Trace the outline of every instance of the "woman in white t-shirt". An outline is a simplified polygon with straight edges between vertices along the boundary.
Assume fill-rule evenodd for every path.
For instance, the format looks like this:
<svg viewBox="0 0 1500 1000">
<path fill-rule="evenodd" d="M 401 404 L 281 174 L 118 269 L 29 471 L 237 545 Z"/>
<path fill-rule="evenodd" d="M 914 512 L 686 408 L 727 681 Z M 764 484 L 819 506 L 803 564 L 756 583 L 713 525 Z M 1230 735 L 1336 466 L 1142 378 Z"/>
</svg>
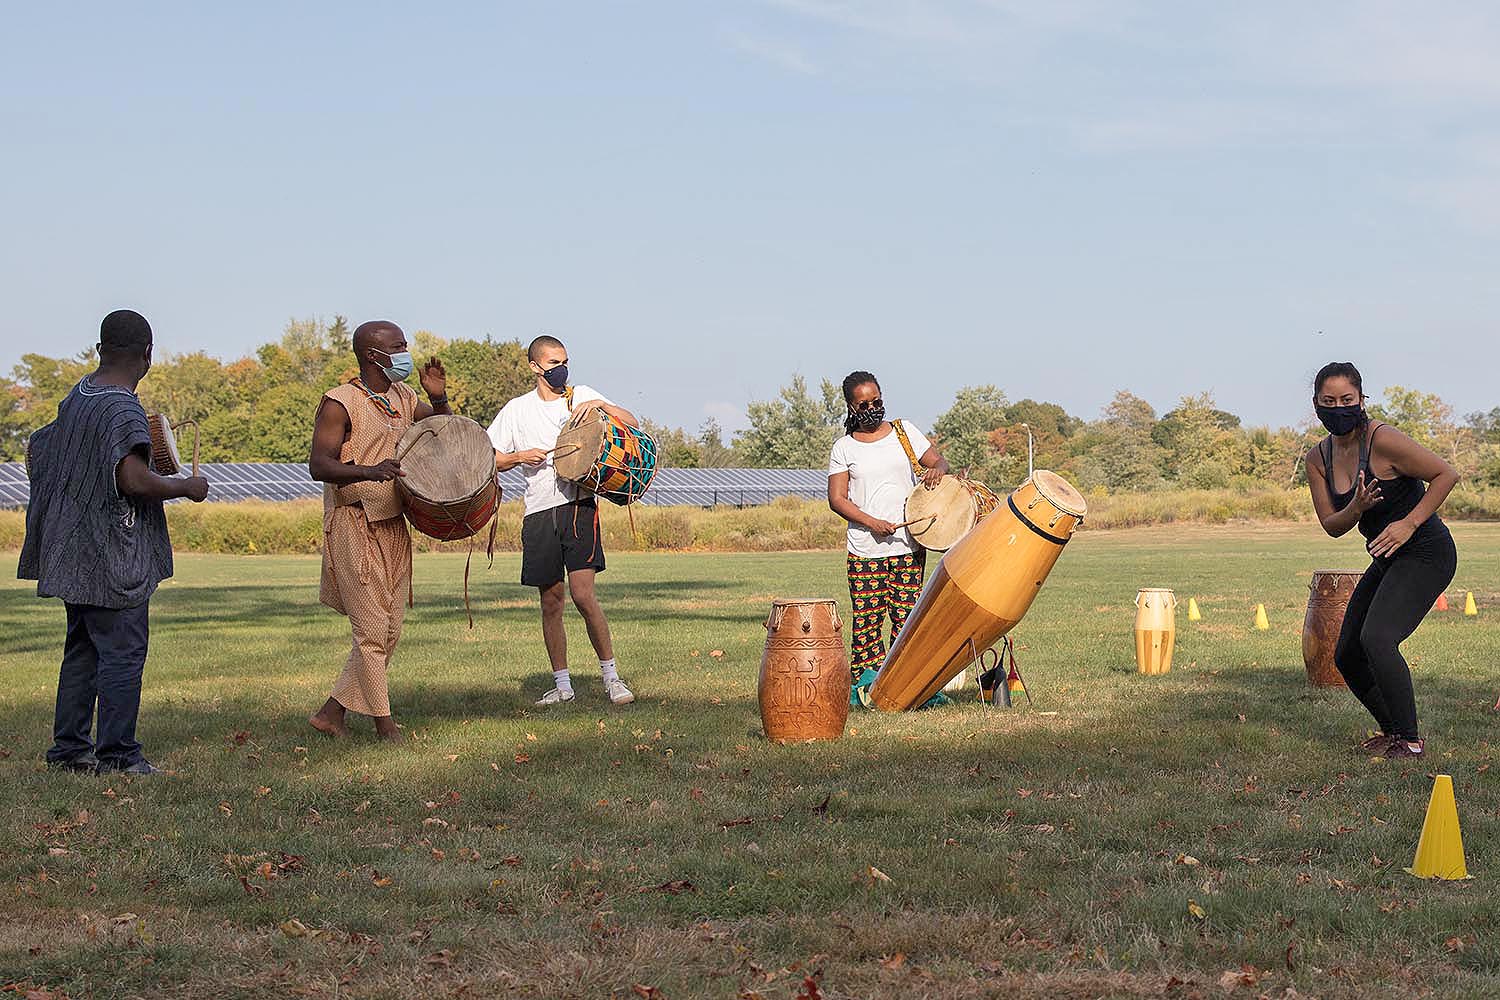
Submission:
<svg viewBox="0 0 1500 1000">
<path fill-rule="evenodd" d="M 919 478 L 931 489 L 950 470 L 947 462 L 916 427 L 904 421 L 887 421 L 878 383 L 873 373 L 856 370 L 843 381 L 843 392 L 848 408 L 844 435 L 834 443 L 829 464 L 828 496 L 830 508 L 849 522 L 847 570 L 853 611 L 851 665 L 853 684 L 851 703 L 861 704 L 860 691 L 868 689 L 885 656 L 884 621 L 888 610 L 893 643 L 921 591 L 926 553 L 901 526 L 905 502 Z"/>
</svg>

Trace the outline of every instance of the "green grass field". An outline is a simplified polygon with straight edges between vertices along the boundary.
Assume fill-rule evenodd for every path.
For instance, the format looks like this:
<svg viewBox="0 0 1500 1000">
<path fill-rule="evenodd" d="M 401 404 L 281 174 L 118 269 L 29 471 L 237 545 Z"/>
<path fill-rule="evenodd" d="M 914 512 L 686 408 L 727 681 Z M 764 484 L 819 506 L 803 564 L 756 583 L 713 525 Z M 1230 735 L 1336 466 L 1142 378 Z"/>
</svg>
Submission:
<svg viewBox="0 0 1500 1000">
<path fill-rule="evenodd" d="M 1310 526 L 1157 528 L 1080 534 L 1068 548 L 1015 637 L 1035 709 L 996 710 L 973 704 L 897 716 L 857 713 L 839 743 L 778 748 L 761 737 L 754 688 L 771 597 L 845 594 L 841 553 L 619 555 L 600 581 L 625 676 L 641 699 L 626 709 L 606 704 L 577 616 L 569 623 L 579 702 L 540 714 L 530 702 L 549 686 L 532 593 L 516 585 L 517 556 L 474 571 L 475 630 L 467 631 L 460 596 L 463 556 L 419 556 L 413 609 L 392 677 L 393 703 L 411 738 L 406 748 L 377 746 L 364 719 L 354 741 L 330 743 L 306 727 L 345 656 L 346 623 L 316 603 L 316 558 L 184 556 L 155 600 L 141 732 L 149 756 L 174 775 L 134 781 L 62 776 L 44 770 L 64 613 L 14 580 L 0 585 L 0 984 L 94 997 L 322 996 L 765 997 L 1500 996 L 1500 796 L 1494 771 L 1500 603 L 1500 525 L 1455 524 L 1461 563 L 1451 596 L 1473 589 L 1482 615 L 1435 614 L 1408 643 L 1430 756 L 1419 764 L 1367 760 L 1349 752 L 1369 722 L 1349 695 L 1307 688 L 1298 639 L 1310 570 L 1363 564 L 1357 540 L 1329 541 Z M 1407 876 L 1434 772 L 1453 774 L 1473 881 L 1426 884 Z M 1168 586 L 1201 602 L 1204 622 L 1180 624 L 1173 673 L 1150 679 L 1133 672 L 1132 597 L 1139 586 Z M 1252 629 L 1254 603 L 1265 602 L 1273 629 Z"/>
</svg>

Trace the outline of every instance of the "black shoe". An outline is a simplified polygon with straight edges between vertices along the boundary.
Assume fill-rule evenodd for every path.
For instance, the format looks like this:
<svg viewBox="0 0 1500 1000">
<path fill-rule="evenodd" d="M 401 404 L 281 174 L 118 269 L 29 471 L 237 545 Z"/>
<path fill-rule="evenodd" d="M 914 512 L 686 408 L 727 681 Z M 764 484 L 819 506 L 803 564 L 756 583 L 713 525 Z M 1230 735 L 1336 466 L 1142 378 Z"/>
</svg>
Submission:
<svg viewBox="0 0 1500 1000">
<path fill-rule="evenodd" d="M 161 769 L 157 768 L 148 761 L 143 759 L 137 763 L 123 767 L 116 764 L 112 765 L 101 762 L 98 767 L 97 774 L 151 775 L 163 773 Z"/>
<path fill-rule="evenodd" d="M 46 761 L 49 769 L 74 773 L 96 773 L 100 762 L 92 752 L 86 751 L 70 758 Z"/>
</svg>

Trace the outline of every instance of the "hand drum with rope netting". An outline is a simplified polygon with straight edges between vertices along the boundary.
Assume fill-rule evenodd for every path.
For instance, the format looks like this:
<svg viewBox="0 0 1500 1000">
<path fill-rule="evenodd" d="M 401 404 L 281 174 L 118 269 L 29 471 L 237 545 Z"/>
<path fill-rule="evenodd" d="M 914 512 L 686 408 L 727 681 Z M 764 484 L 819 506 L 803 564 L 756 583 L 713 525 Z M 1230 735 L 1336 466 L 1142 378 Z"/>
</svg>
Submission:
<svg viewBox="0 0 1500 1000">
<path fill-rule="evenodd" d="M 629 427 L 598 408 L 587 408 L 579 411 L 558 436 L 553 457 L 554 470 L 559 477 L 618 505 L 627 505 L 639 500 L 650 486 L 657 466 L 657 444 L 650 434 L 638 428 Z"/>
<path fill-rule="evenodd" d="M 500 498 L 493 445 L 482 427 L 465 416 L 437 414 L 415 423 L 403 435 L 395 453 L 404 474 L 395 481 L 409 522 L 422 533 L 445 542 L 472 536 L 491 521 Z"/>
</svg>

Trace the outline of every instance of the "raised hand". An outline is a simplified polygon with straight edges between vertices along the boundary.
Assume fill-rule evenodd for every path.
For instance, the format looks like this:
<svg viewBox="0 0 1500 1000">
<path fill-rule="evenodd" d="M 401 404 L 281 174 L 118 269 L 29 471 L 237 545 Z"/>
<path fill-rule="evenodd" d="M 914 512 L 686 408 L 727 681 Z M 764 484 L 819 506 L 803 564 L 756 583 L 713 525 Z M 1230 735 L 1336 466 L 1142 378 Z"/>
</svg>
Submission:
<svg viewBox="0 0 1500 1000">
<path fill-rule="evenodd" d="M 1381 502 L 1382 497 L 1378 480 L 1367 482 L 1365 473 L 1361 470 L 1357 480 L 1355 493 L 1351 503 L 1357 513 L 1363 513 Z"/>
<path fill-rule="evenodd" d="M 446 395 L 446 375 L 445 370 L 439 358 L 434 356 L 423 367 L 420 373 L 420 384 L 429 397 L 440 398 Z"/>
</svg>

